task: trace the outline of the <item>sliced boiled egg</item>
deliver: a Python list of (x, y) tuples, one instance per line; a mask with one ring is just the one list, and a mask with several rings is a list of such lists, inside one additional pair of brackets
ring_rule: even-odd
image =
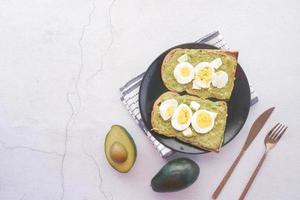
[(193, 65), (192, 65), (188, 62), (182, 62), (178, 64), (177, 64), (174, 70), (174, 76), (177, 82), (181, 84), (186, 84), (192, 81), (194, 77), (194, 69)]
[(163, 101), (160, 106), (159, 109), (160, 116), (161, 116), (163, 120), (167, 121), (167, 120), (171, 119), (171, 118), (175, 111), (178, 105), (178, 104), (177, 100), (173, 99), (170, 99)]
[(182, 131), (186, 129), (190, 126), (192, 117), (192, 111), (189, 106), (188, 106), (185, 104), (180, 104), (175, 111), (172, 117), (171, 122), (173, 128), (178, 131)]
[(222, 71), (218, 71), (214, 73), (212, 79), (212, 84), (214, 87), (221, 88), (225, 87), (228, 81), (228, 74), (226, 72)]
[(200, 108), (200, 104), (195, 101), (191, 101), (190, 105), (191, 109), (196, 111), (197, 110)]
[(188, 59), (188, 55), (186, 54), (184, 54), (177, 59), (177, 60), (179, 63), (184, 62), (186, 62)]
[(194, 89), (209, 88), (211, 83), (214, 72), (214, 69), (209, 62), (202, 62), (198, 64), (197, 64), (194, 70), (195, 74), (195, 78), (193, 82), (193, 87)]
[(182, 134), (183, 136), (188, 137), (192, 137), (193, 135), (193, 133), (190, 127), (189, 127), (183, 131)]
[(194, 80), (192, 85), (192, 89), (201, 89), (201, 87), (199, 85), (198, 81)]
[(217, 69), (223, 64), (221, 59), (219, 58), (217, 58), (212, 61), (210, 63), (213, 68)]
[(194, 130), (198, 133), (202, 134), (207, 133), (211, 130), (212, 130), (214, 126), (214, 122), (217, 115), (217, 113), (208, 111), (206, 110), (201, 109), (197, 111), (193, 114), (192, 121), (192, 126)]

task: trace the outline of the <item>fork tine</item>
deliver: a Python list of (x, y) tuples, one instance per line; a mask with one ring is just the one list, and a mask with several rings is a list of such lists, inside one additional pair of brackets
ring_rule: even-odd
[(277, 127), (271, 130), (269, 135), (268, 136), (271, 140), (273, 138), (275, 133), (279, 130), (282, 125), (281, 123), (278, 123), (278, 126), (275, 126)]
[(284, 133), (287, 129), (289, 127), (285, 126), (283, 130), (278, 134), (278, 137), (277, 135), (275, 139), (276, 141), (277, 142), (278, 142)]
[(274, 139), (277, 133), (281, 130), (283, 125), (280, 123), (279, 124), (279, 125), (272, 133), (270, 137), (273, 139)]
[(280, 126), (272, 136), (272, 137), (275, 141), (276, 138), (282, 131), (285, 127), (285, 126), (281, 124), (283, 126)]
[(277, 129), (277, 128), (280, 123), (277, 123), (269, 132), (267, 135), (267, 137), (270, 137), (275, 129)]
[(273, 133), (275, 129), (277, 129), (280, 124), (281, 123), (277, 123), (268, 133), (265, 138), (264, 140), (265, 144), (267, 141), (272, 139), (271, 136)]

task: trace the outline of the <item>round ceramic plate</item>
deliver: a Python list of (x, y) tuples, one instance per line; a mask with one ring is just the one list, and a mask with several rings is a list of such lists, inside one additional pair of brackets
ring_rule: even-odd
[[(153, 105), (155, 101), (160, 95), (168, 90), (164, 85), (161, 78), (161, 65), (166, 54), (170, 51), (175, 48), (202, 49), (217, 49), (216, 47), (206, 44), (188, 43), (186, 44), (178, 45), (166, 51), (159, 56), (150, 66), (146, 72), (143, 79), (140, 87), (139, 98), (139, 103), (141, 115), (144, 122), (149, 131), (152, 129), (151, 122), (151, 113)], [(243, 70), (239, 64), (238, 65), (236, 71), (236, 77), (234, 86), (232, 94), (230, 99), (228, 102), (228, 114), (224, 140), (223, 146), (224, 145), (231, 141), (239, 132), (243, 126), (247, 118), (250, 106), (250, 89), (248, 81), (246, 76)], [(153, 131), (150, 131), (153, 136), (160, 142), (170, 148), (176, 151), (184, 153), (195, 154), (207, 153), (208, 151), (203, 150), (173, 138), (169, 138), (159, 134)]]

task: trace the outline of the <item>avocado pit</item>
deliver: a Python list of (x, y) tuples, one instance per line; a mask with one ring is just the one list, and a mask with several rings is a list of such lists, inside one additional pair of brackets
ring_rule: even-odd
[(110, 155), (112, 160), (117, 163), (122, 163), (126, 161), (128, 156), (128, 152), (127, 151), (123, 144), (122, 144), (119, 142), (114, 142), (110, 148)]

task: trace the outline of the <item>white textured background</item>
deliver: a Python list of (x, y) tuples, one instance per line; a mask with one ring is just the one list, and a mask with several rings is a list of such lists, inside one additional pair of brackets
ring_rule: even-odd
[[(95, 200), (104, 199), (125, 200), (133, 199), (154, 200), (169, 200), (182, 199), (187, 200), (208, 199), (237, 154), (244, 141), (252, 122), (262, 111), (271, 106), (277, 106), (275, 111), (263, 130), (245, 155), (220, 197), (224, 200), (237, 199), (243, 187), (263, 152), (263, 138), (267, 130), (277, 122), (284, 122), (289, 126), (289, 130), (277, 147), (271, 152), (246, 199), (265, 200), (300, 199), (300, 161), (299, 157), (300, 141), (299, 125), (300, 121), (299, 103), (300, 99), (300, 58), (299, 54), (300, 38), (300, 1), (249, 0), (245, 1), (235, 0), (188, 0), (184, 1), (168, 0), (97, 0), (93, 1), (87, 0), (0, 0), (0, 172), (0, 200)], [(145, 70), (155, 57), (168, 47), (181, 43), (193, 41), (213, 30), (220, 30), (231, 48), (240, 50), (240, 62), (260, 97), (260, 102), (251, 109), (247, 123), (238, 136), (218, 154), (210, 154), (191, 157), (200, 165), (201, 171), (199, 179), (188, 189), (175, 193), (164, 194), (154, 193), (149, 186), (151, 178), (165, 162), (158, 154), (127, 113), (120, 101), (118, 88), (129, 79)], [(134, 168), (127, 174), (120, 174), (110, 168), (105, 159), (103, 148), (104, 137), (111, 125), (116, 123), (124, 125), (134, 137), (138, 150), (138, 156)]]

